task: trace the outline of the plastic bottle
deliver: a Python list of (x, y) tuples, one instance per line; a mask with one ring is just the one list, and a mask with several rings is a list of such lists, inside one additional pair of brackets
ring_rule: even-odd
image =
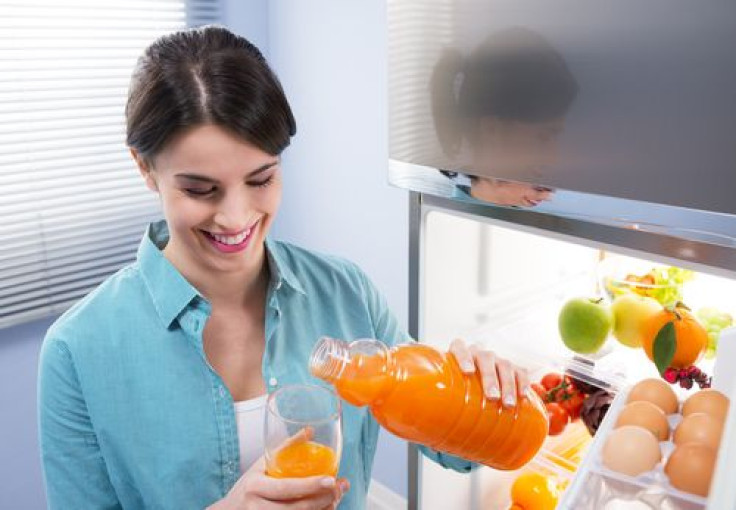
[(369, 405), (375, 419), (385, 428), (399, 437), (497, 469), (506, 470), (518, 469), (532, 459), (546, 438), (548, 430), (548, 418), (541, 401), (533, 391), (528, 391), (513, 408), (506, 408), (499, 402), (484, 398), (480, 374), (468, 375), (463, 373), (454, 357), (422, 344), (405, 344), (390, 348), (376, 340), (358, 340), (351, 343), (324, 337), (316, 344), (310, 359), (310, 370), (316, 376), (333, 384), (341, 397), (355, 406)]

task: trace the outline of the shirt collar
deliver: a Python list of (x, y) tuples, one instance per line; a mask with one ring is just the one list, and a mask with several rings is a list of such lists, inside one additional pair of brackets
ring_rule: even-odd
[[(165, 220), (149, 224), (138, 250), (137, 259), (143, 279), (151, 296), (157, 313), (168, 329), (176, 318), (197, 298), (206, 303), (205, 299), (201, 295), (164, 256), (162, 251), (169, 237), (169, 232)], [(267, 237), (266, 242), (266, 251), (271, 272), (271, 285), (278, 290), (285, 283), (294, 290), (306, 295), (304, 288), (286, 261), (287, 255), (279, 244)]]
[(306, 295), (304, 288), (287, 261), (288, 255), (280, 244), (267, 237), (265, 245), (271, 272), (271, 283), (278, 290), (284, 282), (291, 288), (300, 293)]
[(169, 238), (168, 228), (164, 220), (149, 225), (138, 249), (137, 258), (143, 279), (152, 298), (155, 309), (164, 324), (168, 328), (190, 304), (197, 297), (203, 299), (199, 293), (163, 255), (162, 250)]

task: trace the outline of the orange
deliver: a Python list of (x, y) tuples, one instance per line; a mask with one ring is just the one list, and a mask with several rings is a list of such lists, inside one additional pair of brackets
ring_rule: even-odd
[(304, 441), (291, 444), (277, 451), (273, 460), (268, 463), (267, 474), (275, 478), (297, 478), (321, 475), (336, 476), (338, 469), (338, 459), (332, 448), (312, 441)]
[(511, 488), (511, 496), (513, 504), (525, 510), (554, 510), (558, 502), (559, 496), (559, 492), (555, 483), (548, 477), (539, 473), (533, 472), (526, 472), (517, 477)]
[(708, 341), (707, 331), (698, 322), (685, 305), (679, 303), (673, 307), (667, 307), (651, 317), (643, 325), (642, 346), (650, 360), (653, 360), (653, 348), (654, 342), (661, 328), (669, 322), (673, 322), (675, 328), (676, 348), (670, 366), (676, 368), (686, 368), (697, 362), (705, 351)]

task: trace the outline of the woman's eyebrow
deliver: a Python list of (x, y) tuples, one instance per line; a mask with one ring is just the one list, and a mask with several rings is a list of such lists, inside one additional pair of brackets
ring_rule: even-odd
[(203, 182), (208, 183), (217, 183), (218, 181), (209, 177), (202, 175), (187, 173), (176, 174), (174, 177), (184, 179)]
[[(177, 178), (182, 178), (190, 180), (203, 182), (208, 183), (219, 183), (216, 179), (204, 175), (192, 173), (180, 173), (173, 176)], [(274, 161), (265, 164), (259, 167), (248, 174), (245, 178), (250, 178), (254, 177), (263, 172), (275, 166), (280, 162)]]
[(277, 165), (278, 165), (279, 161), (277, 160), (265, 164), (259, 167), (251, 172), (247, 175), (247, 178), (251, 178)]

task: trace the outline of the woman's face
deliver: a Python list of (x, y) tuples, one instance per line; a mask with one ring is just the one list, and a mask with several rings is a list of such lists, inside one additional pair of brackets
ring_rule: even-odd
[(217, 126), (203, 125), (192, 129), (177, 137), (153, 160), (153, 169), (141, 168), (148, 187), (159, 193), (170, 233), (170, 239), (164, 253), (184, 274), (239, 273), (261, 270), (264, 259), (264, 241), (280, 204), (282, 190), (280, 157), (268, 154)]

